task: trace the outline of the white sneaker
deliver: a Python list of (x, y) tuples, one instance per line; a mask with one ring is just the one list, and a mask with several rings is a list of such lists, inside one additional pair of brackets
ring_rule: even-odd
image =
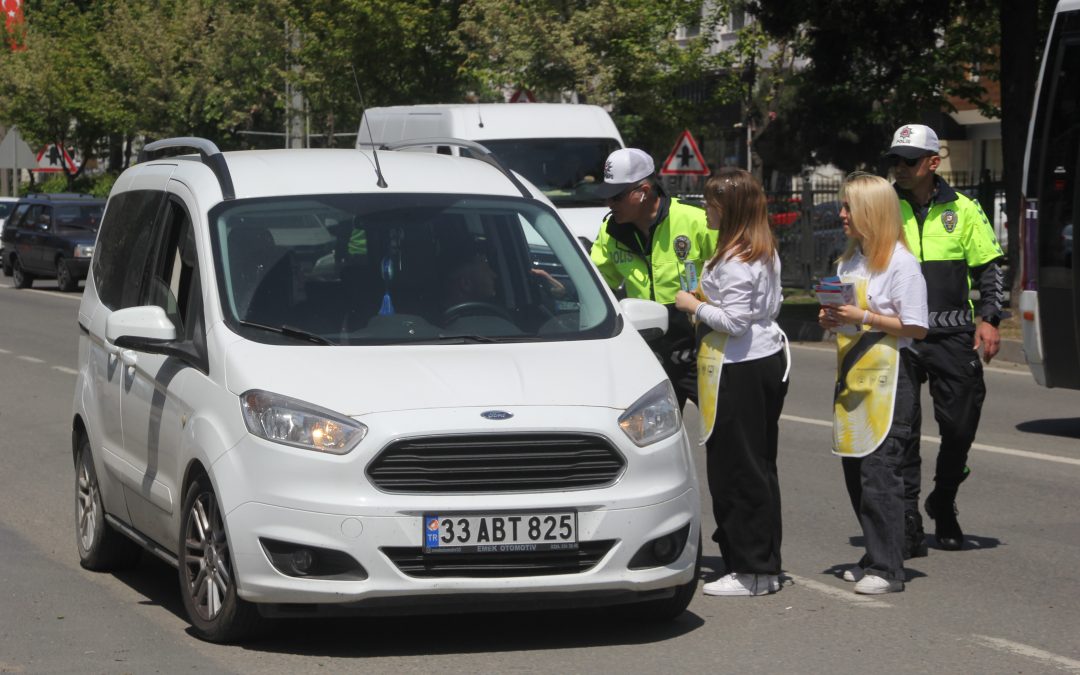
[(873, 574), (866, 573), (856, 584), (854, 590), (858, 594), (882, 594), (896, 592), (904, 591), (904, 582), (899, 580), (888, 580)]
[(715, 596), (757, 596), (772, 593), (779, 589), (779, 581), (775, 575), (767, 575), (730, 573), (715, 581), (704, 584), (703, 591), (706, 595)]
[(859, 582), (865, 575), (865, 570), (857, 564), (843, 571), (842, 578), (843, 580), (849, 582)]

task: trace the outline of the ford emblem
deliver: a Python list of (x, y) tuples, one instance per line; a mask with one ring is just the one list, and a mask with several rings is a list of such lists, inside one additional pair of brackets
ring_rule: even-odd
[(489, 410), (481, 413), (481, 417), (491, 420), (505, 420), (513, 417), (513, 414), (509, 412), (500, 410)]

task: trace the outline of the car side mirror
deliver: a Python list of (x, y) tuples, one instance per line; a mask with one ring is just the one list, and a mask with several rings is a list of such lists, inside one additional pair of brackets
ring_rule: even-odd
[(638, 331), (647, 342), (661, 337), (668, 331), (668, 310), (664, 305), (648, 300), (633, 298), (625, 298), (619, 302), (624, 318)]
[(106, 340), (118, 347), (153, 353), (165, 353), (161, 347), (176, 340), (176, 328), (161, 307), (150, 305), (122, 309), (114, 312), (108, 317), (106, 327)]

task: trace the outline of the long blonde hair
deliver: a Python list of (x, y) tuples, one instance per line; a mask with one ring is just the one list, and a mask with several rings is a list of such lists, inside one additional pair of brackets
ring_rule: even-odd
[(776, 242), (769, 225), (766, 198), (761, 186), (751, 174), (743, 169), (725, 167), (714, 172), (706, 182), (704, 193), (706, 203), (718, 209), (720, 214), (719, 233), (716, 251), (705, 267), (710, 269), (722, 259), (729, 255), (738, 260), (748, 262), (771, 259), (776, 249)]
[(872, 272), (882, 272), (887, 268), (897, 241), (908, 247), (903, 230), (903, 221), (898, 197), (892, 185), (882, 177), (866, 173), (857, 172), (848, 176), (841, 187), (840, 196), (848, 211), (850, 228), (857, 237), (851, 237), (840, 260), (850, 260), (860, 248), (867, 261), (868, 269)]

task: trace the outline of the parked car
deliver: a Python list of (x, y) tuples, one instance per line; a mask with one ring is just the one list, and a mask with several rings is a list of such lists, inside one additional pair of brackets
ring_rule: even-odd
[(66, 292), (77, 290), (79, 281), (86, 279), (94, 248), (94, 242), (106, 200), (86, 195), (58, 193), (30, 195), (19, 200), (0, 235), (3, 245), (3, 272), (13, 277), (15, 288), (30, 288), (35, 278), (56, 278), (59, 289)]
[(695, 593), (700, 559), (700, 501), (694, 461), (673, 389), (640, 333), (656, 337), (668, 328), (664, 306), (635, 298), (618, 302), (545, 195), (474, 143), (460, 140), (476, 159), (415, 151), (354, 150), (219, 151), (209, 140), (184, 138), (152, 142), (145, 151), (195, 147), (199, 156), (143, 160), (119, 176), (110, 195), (79, 313), (79, 363), (72, 417), (78, 555), (84, 568), (106, 571), (134, 563), (142, 547), (177, 568), (183, 607), (198, 637), (223, 643), (249, 636), (265, 618), (619, 605), (621, 616), (667, 620), (682, 613)]
[(770, 197), (767, 202), (768, 216), (769, 224), (776, 230), (786, 229), (796, 222), (800, 215), (801, 209), (801, 199), (793, 198), (784, 198)]

